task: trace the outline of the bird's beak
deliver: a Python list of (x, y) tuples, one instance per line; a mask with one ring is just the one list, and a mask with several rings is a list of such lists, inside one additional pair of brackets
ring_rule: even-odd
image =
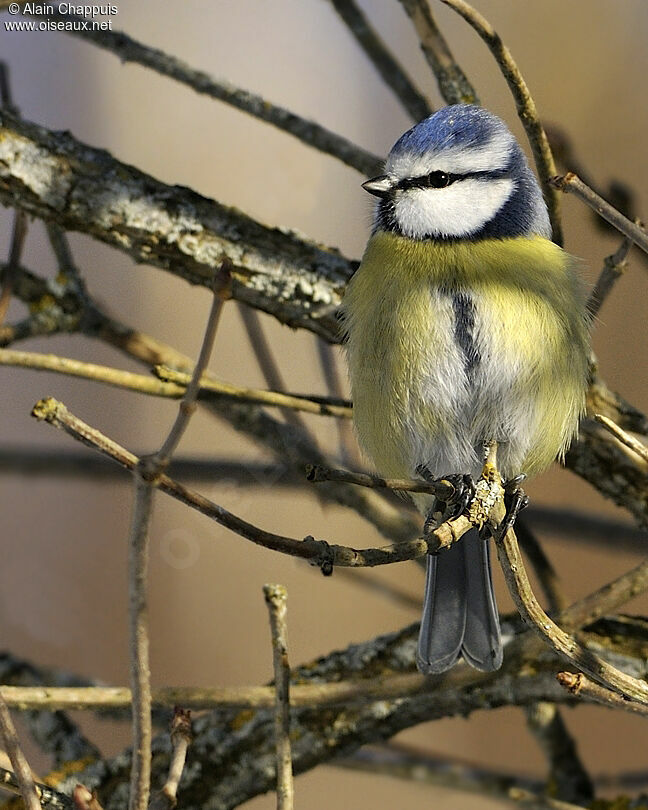
[(375, 196), (382, 198), (387, 196), (390, 192), (392, 188), (392, 181), (388, 175), (383, 175), (371, 179), (363, 183), (362, 186), (366, 191)]

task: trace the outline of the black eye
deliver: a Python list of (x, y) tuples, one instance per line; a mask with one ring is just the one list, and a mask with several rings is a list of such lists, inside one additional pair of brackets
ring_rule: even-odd
[(440, 171), (432, 171), (427, 177), (427, 181), (430, 187), (437, 188), (443, 188), (448, 186), (452, 181), (451, 176), (447, 173)]

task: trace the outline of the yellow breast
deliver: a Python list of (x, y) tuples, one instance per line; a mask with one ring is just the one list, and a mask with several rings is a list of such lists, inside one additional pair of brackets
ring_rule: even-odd
[[(575, 430), (583, 406), (587, 366), (588, 340), (581, 289), (570, 257), (550, 241), (540, 237), (448, 243), (418, 242), (380, 231), (369, 242), (360, 267), (349, 286), (344, 303), (349, 368), (354, 404), (354, 420), (361, 445), (383, 475), (413, 475), (418, 464), (426, 464), (434, 474), (474, 471), (480, 442), (495, 438), (503, 443), (504, 474), (537, 473), (563, 452)], [(466, 371), (466, 340), (476, 352), (475, 370)], [(458, 295), (469, 302), (468, 317), (457, 309)], [(443, 468), (450, 463), (467, 467)]]

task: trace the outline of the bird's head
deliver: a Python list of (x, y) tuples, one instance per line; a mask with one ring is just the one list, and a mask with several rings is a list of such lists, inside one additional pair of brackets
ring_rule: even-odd
[(375, 218), (375, 230), (391, 231), (415, 240), (434, 239), (440, 240), (498, 238), (535, 234), (550, 237), (551, 231), (547, 210), (539, 186), (516, 139), (498, 117), (475, 105), (454, 105), (445, 107), (407, 131), (395, 144), (386, 161), (385, 174), (364, 183), (362, 187), (379, 198)]

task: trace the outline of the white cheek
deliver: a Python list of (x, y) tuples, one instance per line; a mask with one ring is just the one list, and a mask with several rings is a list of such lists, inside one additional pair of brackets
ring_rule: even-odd
[(397, 222), (404, 235), (414, 238), (421, 238), (428, 235), (443, 237), (467, 237), (479, 230), (497, 214), (514, 190), (513, 180), (506, 178), (495, 180), (468, 179), (457, 182), (443, 189), (412, 189), (400, 195), (393, 203)]

